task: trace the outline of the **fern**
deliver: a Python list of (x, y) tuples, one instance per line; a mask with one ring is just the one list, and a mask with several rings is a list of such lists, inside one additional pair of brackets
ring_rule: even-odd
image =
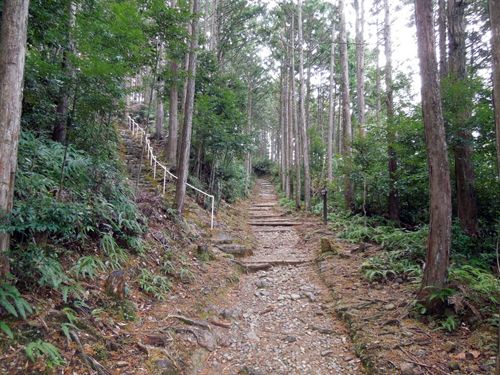
[(92, 280), (94, 280), (94, 277), (99, 270), (106, 272), (107, 268), (103, 261), (98, 258), (91, 256), (82, 256), (77, 262), (71, 269), (70, 271), (74, 273), (75, 277), (84, 279), (88, 276)]
[[(0, 303), (7, 311), (10, 314), (17, 318), (19, 315), (24, 319), (26, 319), (26, 312), (32, 313), (31, 307), (22, 297), (19, 292), (15, 287), (4, 282), (0, 282)], [(12, 304), (9, 300), (13, 300)]]
[(14, 337), (14, 336), (11, 330), (8, 325), (1, 321), (0, 322), (0, 329), (4, 331), (4, 333), (8, 335), (13, 341)]
[(65, 364), (65, 362), (56, 347), (50, 343), (44, 342), (39, 339), (35, 342), (30, 342), (26, 347), (25, 352), (30, 360), (35, 361), (35, 357), (44, 357), (46, 354), (49, 358), (47, 361), (48, 366), (52, 368), (52, 365), (61, 366)]

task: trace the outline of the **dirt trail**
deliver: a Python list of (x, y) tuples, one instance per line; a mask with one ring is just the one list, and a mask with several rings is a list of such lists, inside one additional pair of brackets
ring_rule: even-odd
[(235, 311), (238, 318), (234, 319), (225, 337), (224, 344), (210, 355), (201, 374), (209, 375), (236, 374), (309, 374), (313, 375), (332, 374), (362, 374), (360, 362), (352, 351), (349, 340), (341, 324), (326, 306), (329, 297), (327, 289), (322, 283), (314, 269), (313, 254), (304, 246), (294, 227), (301, 224), (286, 217), (277, 205), (278, 199), (271, 184), (263, 180), (258, 180), (258, 194), (253, 195), (249, 222), (258, 241), (257, 249), (252, 256), (244, 259), (245, 263), (260, 264), (272, 263), (270, 268), (241, 276), (239, 285), (230, 290), (224, 304)]

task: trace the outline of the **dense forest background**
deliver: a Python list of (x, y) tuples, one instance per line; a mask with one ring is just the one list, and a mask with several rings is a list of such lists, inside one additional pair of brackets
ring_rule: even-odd
[[(137, 209), (137, 190), (127, 180), (118, 149), (120, 141), (118, 130), (130, 117), (147, 128), (160, 147), (162, 156), (171, 172), (183, 174), (189, 183), (215, 196), (216, 206), (246, 197), (256, 175), (268, 175), (282, 189), (282, 203), (287, 207), (320, 213), (323, 207), (321, 189), (328, 191), (328, 219), (341, 237), (351, 242), (372, 241), (384, 245), (387, 255), (368, 261), (362, 271), (370, 278), (385, 278), (400, 272), (423, 282), (421, 300), (414, 303), (423, 311), (435, 309), (459, 294), (467, 303), (458, 315), (479, 309), (491, 317), (498, 304), (498, 223), (500, 207), (495, 120), (493, 100), (495, 49), (490, 45), (495, 19), (494, 1), (439, 0), (433, 7), (435, 35), (426, 46), (435, 52), (438, 103), (444, 144), (439, 162), (450, 183), (449, 197), (431, 204), (434, 193), (448, 185), (433, 185), (431, 159), (438, 157), (431, 147), (440, 140), (427, 131), (425, 88), (423, 102), (415, 92), (415, 81), (426, 85), (425, 69), (420, 80), (393, 63), (393, 43), (418, 45), (411, 31), (393, 30), (394, 19), (407, 16), (408, 30), (420, 27), (419, 9), (410, 2), (369, 1), (337, 2), (314, 0), (274, 3), (241, 0), (167, 1), (159, 0), (31, 0), (29, 8), (19, 142), (10, 146), (17, 166), (12, 204), (3, 206), (0, 221), (3, 261), (0, 301), (9, 314), (24, 316), (30, 309), (18, 292), (40, 284), (61, 292), (65, 299), (84, 297), (78, 278), (90, 276), (95, 268), (119, 268), (129, 253), (142, 248), (149, 220)], [(431, 234), (439, 230), (432, 213), (448, 207), (439, 241), (446, 264), (434, 264), (430, 250), (436, 243)], [(187, 188), (178, 184), (176, 197), (165, 196), (167, 207), (182, 214), (180, 191)], [(65, 271), (59, 260), (67, 251), (79, 254), (71, 273)], [(448, 276), (440, 282), (430, 280), (424, 273), (441, 267)], [(108, 255), (108, 264), (87, 250), (94, 245)], [(9, 335), (10, 328), (2, 322), (0, 327)], [(2, 14), (8, 1), (0, 2)], [(408, 34), (410, 40), (397, 39)]]

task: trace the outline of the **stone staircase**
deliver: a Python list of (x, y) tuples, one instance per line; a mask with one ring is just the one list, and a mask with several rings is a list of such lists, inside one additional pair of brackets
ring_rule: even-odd
[(260, 193), (255, 199), (254, 203), (249, 210), (250, 219), (248, 222), (256, 236), (258, 240), (258, 248), (253, 255), (244, 259), (245, 263), (255, 265), (263, 264), (276, 265), (296, 265), (312, 261), (310, 254), (302, 249), (298, 245), (300, 238), (293, 227), (304, 223), (300, 221), (295, 221), (286, 217), (280, 209), (277, 209), (278, 203), (278, 196), (276, 195), (274, 186), (267, 181), (263, 180), (256, 181), (260, 186)]
[[(123, 160), (129, 177), (129, 182), (133, 189), (135, 190), (136, 183), (140, 168), (139, 185), (139, 191), (147, 191), (154, 194), (161, 193), (162, 184), (153, 184), (153, 169), (150, 165), (146, 150), (144, 150), (142, 165), (140, 169), (141, 154), (144, 146), (141, 144), (138, 136), (134, 137), (131, 131), (126, 127), (121, 127), (119, 131), (121, 138), (121, 142), (118, 148), (119, 152), (124, 156)], [(157, 180), (163, 177), (163, 171), (157, 170)]]

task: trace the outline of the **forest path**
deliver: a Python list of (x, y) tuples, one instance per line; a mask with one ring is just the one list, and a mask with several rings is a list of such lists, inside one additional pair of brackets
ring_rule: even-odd
[(328, 291), (314, 269), (313, 254), (307, 248), (294, 228), (302, 223), (287, 219), (278, 204), (278, 198), (272, 185), (264, 180), (258, 180), (249, 212), (250, 218), (249, 222), (258, 241), (257, 249), (252, 256), (244, 259), (244, 264), (272, 264), (268, 269), (241, 275), (239, 284), (230, 289), (223, 304), (239, 313), (227, 333), (224, 346), (209, 355), (201, 375), (259, 374), (301, 374), (321, 375), (332, 374), (362, 374), (360, 362), (354, 354), (349, 340), (339, 320), (325, 307), (329, 298)]

